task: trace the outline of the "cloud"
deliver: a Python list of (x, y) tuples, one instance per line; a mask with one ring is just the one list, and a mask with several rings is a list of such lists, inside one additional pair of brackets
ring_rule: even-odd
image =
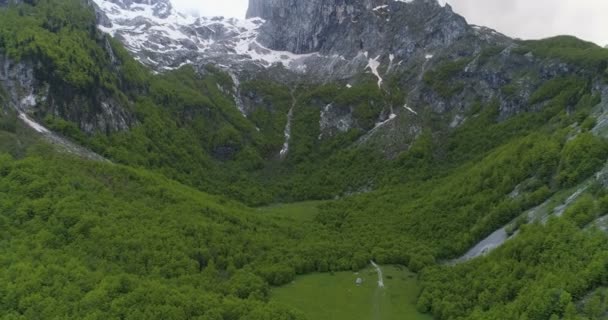
[(172, 3), (178, 10), (188, 12), (196, 12), (202, 16), (220, 16), (240, 18), (244, 18), (245, 16), (248, 4), (248, 0), (172, 0)]
[(602, 0), (497, 0), (448, 0), (456, 12), (464, 16), (471, 23), (487, 26), (495, 29), (510, 36), (528, 39), (538, 39), (563, 34), (570, 34), (589, 41), (593, 41), (601, 45), (608, 44), (608, 23), (608, 19), (599, 19), (598, 14), (608, 11), (608, 1)]

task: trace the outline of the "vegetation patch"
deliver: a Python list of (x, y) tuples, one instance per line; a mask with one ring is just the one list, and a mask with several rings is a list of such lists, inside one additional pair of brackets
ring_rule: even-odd
[[(376, 270), (368, 268), (355, 272), (337, 272), (330, 274), (314, 274), (297, 277), (292, 283), (272, 290), (271, 300), (301, 310), (308, 319), (355, 319), (394, 320), (402, 319), (421, 320), (428, 320), (432, 319), (429, 315), (425, 315), (418, 312), (415, 305), (419, 291), (416, 276), (403, 267), (393, 266), (382, 267), (384, 279), (384, 287), (378, 287), (378, 276)], [(361, 284), (356, 284), (359, 279)]]

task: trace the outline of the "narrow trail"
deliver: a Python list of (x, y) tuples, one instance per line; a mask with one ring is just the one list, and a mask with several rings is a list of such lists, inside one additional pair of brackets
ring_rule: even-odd
[(386, 293), (383, 278), (383, 274), (382, 270), (379, 265), (377, 265), (373, 260), (369, 261), (376, 271), (378, 275), (378, 285), (374, 292), (373, 300), (372, 305), (372, 312), (371, 316), (372, 320), (379, 320), (383, 319), (383, 304), (382, 302)]
[(375, 269), (378, 275), (378, 287), (382, 288), (384, 287), (383, 274), (381, 269), (373, 260), (371, 261), (370, 261), (372, 265)]

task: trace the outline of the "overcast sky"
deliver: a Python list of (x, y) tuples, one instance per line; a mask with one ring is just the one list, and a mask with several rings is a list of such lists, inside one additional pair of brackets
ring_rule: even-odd
[(244, 18), (247, 10), (248, 0), (171, 0), (172, 4), (178, 8), (183, 10), (198, 11), (201, 16), (222, 16), (229, 17)]
[[(448, 0), (455, 10), (466, 18), (470, 23), (487, 26), (495, 29), (510, 36), (526, 39), (534, 39), (547, 37), (560, 34), (571, 34), (583, 39), (595, 42), (603, 46), (608, 44), (608, 19), (602, 18), (608, 11), (608, 0)], [(247, 7), (248, 0), (172, 0), (175, 6), (182, 10), (198, 11), (203, 16), (220, 16), (244, 18)]]

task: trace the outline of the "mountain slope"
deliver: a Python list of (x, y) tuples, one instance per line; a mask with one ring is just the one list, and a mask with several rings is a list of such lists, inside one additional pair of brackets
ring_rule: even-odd
[[(18, 161), (5, 157), (0, 160), (2, 200), (0, 223), (3, 227), (1, 265), (2, 291), (2, 317), (20, 319), (48, 318), (81, 319), (86, 317), (143, 319), (148, 318), (210, 318), (226, 316), (256, 319), (270, 316), (276, 319), (296, 319), (295, 313), (283, 308), (267, 305), (268, 285), (261, 274), (271, 279), (281, 276), (279, 267), (268, 271), (259, 263), (281, 253), (266, 250), (274, 242), (290, 243), (296, 234), (288, 235), (271, 222), (254, 216), (250, 209), (182, 186), (145, 172), (101, 163), (86, 162), (72, 158), (45, 153), (45, 158), (33, 157)], [(238, 231), (239, 236), (229, 242), (226, 236)], [(240, 306), (239, 310), (233, 310), (234, 305)]]

